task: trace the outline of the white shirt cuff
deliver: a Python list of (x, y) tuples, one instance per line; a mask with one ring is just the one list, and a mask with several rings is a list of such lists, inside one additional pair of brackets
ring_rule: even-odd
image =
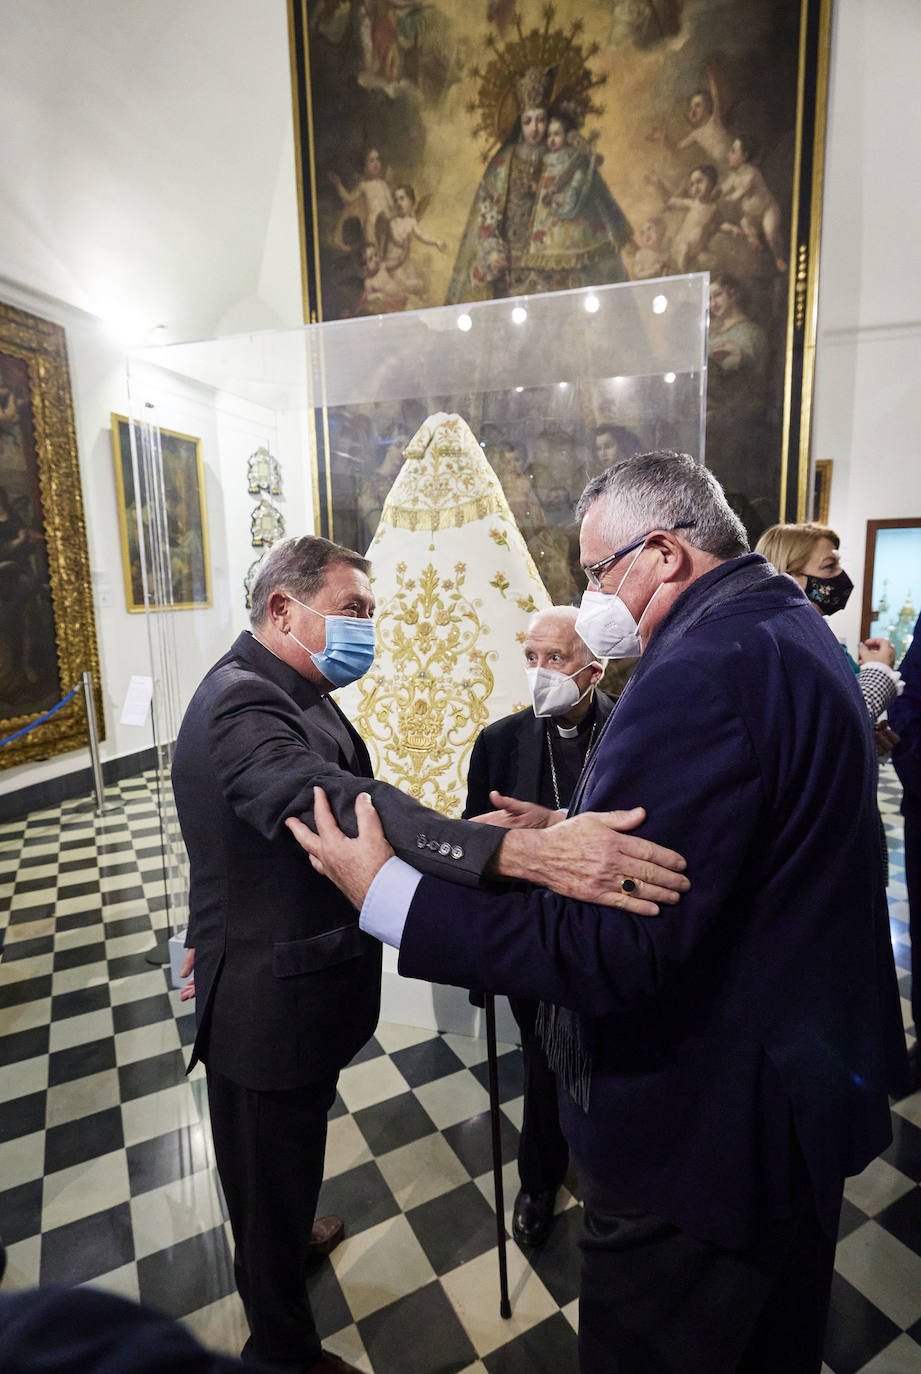
[(359, 915), (360, 928), (382, 942), (399, 949), (408, 912), (422, 875), (399, 858), (392, 856), (377, 873), (367, 893)]

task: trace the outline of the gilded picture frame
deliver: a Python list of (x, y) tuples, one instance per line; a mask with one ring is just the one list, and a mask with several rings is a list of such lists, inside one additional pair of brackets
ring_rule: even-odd
[(812, 520), (817, 523), (827, 526), (829, 517), (830, 499), (833, 463), (831, 459), (816, 460), (814, 474)]
[[(172, 599), (164, 607), (151, 598), (151, 609), (191, 610), (212, 606), (212, 590), (206, 506), (205, 479), (200, 438), (162, 428), (158, 431), (162, 464), (162, 482), (166, 514), (166, 538)], [(144, 581), (140, 554), (129, 417), (113, 413), (111, 417), (112, 438), (126, 605), (128, 612), (137, 613), (145, 611)], [(151, 538), (145, 523), (145, 539)]]
[[(305, 322), (708, 269), (713, 285), (706, 461), (733, 496), (753, 541), (772, 522), (807, 518), (810, 492), (809, 460), (831, 0), (629, 0), (494, 0), (486, 7), (455, 0), (288, 0)], [(529, 174), (523, 152), (527, 101), (545, 110), (541, 158)], [(317, 520), (323, 525), (328, 492), (319, 490)]]
[(33, 731), (27, 730), (79, 683), (83, 671), (93, 673), (97, 721), (102, 735), (104, 724), (92, 591), (65, 332), (61, 326), (0, 302), (0, 737), (28, 731), (0, 748), (0, 769), (37, 761), (87, 745), (85, 713), (80, 695)]
[(860, 636), (862, 640), (872, 637), (887, 637), (895, 646), (897, 664), (904, 656), (914, 631), (921, 599), (921, 515), (914, 517), (868, 520), (867, 525)]

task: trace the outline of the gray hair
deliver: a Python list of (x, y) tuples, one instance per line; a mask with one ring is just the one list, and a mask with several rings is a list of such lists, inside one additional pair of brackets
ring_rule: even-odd
[(728, 504), (720, 483), (702, 464), (688, 454), (671, 451), (652, 451), (615, 464), (592, 479), (585, 487), (575, 511), (580, 521), (597, 500), (605, 502), (600, 534), (612, 551), (654, 529), (670, 530), (684, 523), (690, 527), (680, 533), (691, 546), (724, 560), (750, 551), (744, 526)]
[(269, 598), (276, 591), (285, 590), (306, 603), (322, 588), (328, 567), (338, 562), (357, 568), (369, 576), (371, 567), (368, 560), (351, 550), (319, 536), (306, 535), (299, 538), (289, 538), (275, 543), (263, 558), (252, 587), (250, 619), (253, 626), (257, 628), (267, 619)]
[(596, 661), (596, 657), (577, 633), (575, 629), (579, 608), (569, 604), (564, 605), (555, 605), (539, 610), (532, 615), (528, 623), (528, 633), (532, 630), (540, 620), (552, 618), (568, 622), (574, 637), (583, 647), (586, 664)]

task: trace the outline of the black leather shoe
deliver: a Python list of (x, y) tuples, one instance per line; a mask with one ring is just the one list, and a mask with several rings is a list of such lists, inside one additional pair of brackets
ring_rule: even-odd
[(308, 1263), (317, 1263), (331, 1253), (344, 1237), (344, 1223), (338, 1216), (330, 1215), (315, 1219), (311, 1231), (307, 1256)]
[(531, 1195), (522, 1189), (517, 1195), (514, 1206), (512, 1230), (514, 1240), (521, 1245), (534, 1246), (542, 1244), (546, 1239), (552, 1224), (554, 1215), (555, 1190), (548, 1190)]

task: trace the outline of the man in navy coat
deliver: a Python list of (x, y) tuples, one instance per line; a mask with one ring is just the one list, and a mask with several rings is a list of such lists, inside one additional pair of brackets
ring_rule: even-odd
[(575, 891), (593, 881), (583, 842), (610, 859), (612, 875), (637, 862), (663, 883), (662, 900), (676, 900), (687, 881), (674, 870), (681, 858), (619, 830), (632, 829), (638, 817), (578, 818), (561, 847), (561, 826), (550, 831), (539, 855), (528, 854), (528, 834), (444, 818), (386, 783), (371, 780), (368, 750), (328, 693), (366, 670), (373, 654), (375, 602), (365, 558), (322, 538), (306, 536), (274, 545), (253, 584), (252, 633), (244, 632), (206, 675), (189, 702), (176, 744), (172, 779), (178, 815), (190, 860), (189, 946), (194, 949), (198, 1030), (191, 1059), (205, 1062), (215, 1154), (235, 1239), (235, 1274), (251, 1331), (243, 1360), (311, 1374), (354, 1368), (322, 1350), (306, 1289), (312, 1223), (322, 1177), (327, 1119), (340, 1071), (373, 1033), (379, 1010), (381, 953), (379, 942), (360, 932), (354, 909), (307, 861), (283, 827), (286, 815), (310, 816), (315, 783), (321, 785), (343, 823), (352, 824), (354, 797), (369, 788), (394, 849), (429, 871), (475, 885), (487, 873), (518, 879), (535, 870), (558, 890)]
[[(399, 945), (402, 973), (542, 1000), (541, 1037), (561, 1082), (561, 1118), (582, 1183), (585, 1205), (579, 1354), (584, 1374), (818, 1374), (844, 1178), (864, 1167), (890, 1140), (883, 1030), (898, 1006), (885, 909), (875, 798), (875, 758), (865, 707), (839, 647), (796, 584), (748, 551), (744, 532), (713, 476), (687, 455), (653, 453), (614, 466), (591, 483), (582, 497), (581, 558), (589, 580), (578, 631), (597, 655), (643, 654), (588, 760), (571, 809), (610, 807), (636, 797), (655, 820), (656, 836), (686, 855), (693, 885), (680, 904), (654, 919), (555, 896), (545, 890), (470, 893), (434, 877), (409, 877), (379, 831), (370, 799), (358, 801), (359, 838), (342, 837), (317, 792), (318, 836), (287, 822), (361, 911), (362, 926)], [(642, 899), (645, 883), (626, 876), (624, 886)]]

